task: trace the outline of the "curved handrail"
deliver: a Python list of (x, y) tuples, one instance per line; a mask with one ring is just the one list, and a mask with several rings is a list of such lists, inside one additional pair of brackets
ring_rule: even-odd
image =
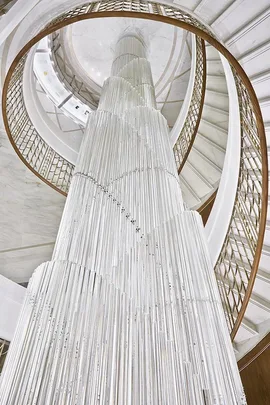
[(192, 94), (185, 121), (177, 140), (174, 145), (173, 150), (178, 172), (179, 175), (187, 159), (190, 152), (196, 136), (201, 118), (205, 96), (206, 82), (206, 61), (205, 42), (200, 37), (196, 36), (196, 64), (194, 81)]
[(32, 122), (25, 106), (23, 94), (23, 74), (28, 52), (19, 61), (16, 67), (9, 83), (9, 89), (6, 93), (3, 89), (3, 100), (5, 100), (4, 115), (3, 115), (6, 128), (11, 142), (15, 150), (27, 167), (46, 183), (61, 193), (67, 195), (68, 189), (71, 181), (74, 165), (61, 156), (51, 147), (44, 140), (37, 131)]
[[(208, 28), (191, 15), (177, 8), (152, 2), (132, 0), (107, 1), (84, 4), (66, 12), (55, 19), (25, 45), (13, 62), (7, 75), (3, 91), (3, 114), (6, 130), (17, 153), (27, 166), (46, 182), (50, 183), (47, 177), (38, 173), (36, 167), (28, 161), (34, 156), (34, 162), (39, 161), (39, 142), (32, 141), (32, 145), (28, 146), (29, 153), (25, 154), (22, 145), (16, 145), (21, 133), (29, 123), (29, 116), (25, 121), (25, 114), (19, 108), (13, 111), (13, 93), (18, 91), (18, 82), (17, 78), (21, 61), (32, 46), (45, 36), (67, 25), (84, 19), (112, 17), (134, 17), (159, 21), (189, 30), (208, 42), (227, 58), (233, 70), (237, 88), (241, 118), (242, 143), (240, 172), (238, 186), (232, 218), (219, 260), (216, 265), (215, 269), (229, 329), (233, 338), (243, 318), (255, 280), (262, 248), (266, 219), (268, 187), (267, 151), (263, 121), (258, 101), (252, 86), (244, 70), (230, 52), (220, 43), (216, 39)], [(59, 183), (52, 182), (52, 186), (65, 194)], [(56, 167), (58, 171), (65, 175), (61, 165)], [(67, 163), (69, 180), (72, 171)], [(231, 271), (232, 264), (236, 268)], [(39, 163), (42, 167), (42, 157)], [(67, 180), (65, 187), (69, 184)], [(250, 247), (249, 251), (246, 246)]]

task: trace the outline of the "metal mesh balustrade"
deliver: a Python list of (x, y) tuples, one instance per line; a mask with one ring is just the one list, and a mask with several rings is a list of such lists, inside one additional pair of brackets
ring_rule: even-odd
[(3, 339), (0, 339), (0, 376), (1, 374), (5, 360), (8, 350), (9, 346), (9, 342)]
[(258, 265), (259, 256), (257, 251), (258, 245), (258, 240), (262, 232), (261, 226), (263, 199), (263, 181), (263, 163), (263, 151), (261, 147), (256, 118), (251, 98), (239, 75), (235, 69), (233, 69), (238, 96), (241, 124), (241, 152), (239, 178), (235, 202), (230, 225), (226, 237), (224, 244), (215, 268), (218, 277), (218, 283), (226, 314), (229, 327), (234, 336), (239, 326), (240, 319), (247, 304), (256, 274), (256, 268)]
[[(241, 158), (238, 187), (231, 221), (223, 247), (215, 269), (229, 329), (233, 339), (239, 327), (245, 311), (252, 289), (258, 267), (262, 246), (266, 218), (268, 183), (267, 174), (267, 152), (262, 118), (257, 98), (246, 75), (234, 57), (217, 41), (213, 35), (203, 24), (187, 13), (171, 6), (145, 1), (123, 1), (119, 0), (90, 3), (77, 7), (59, 16), (43, 29), (37, 37), (36, 41), (58, 29), (81, 19), (94, 18), (95, 14), (106, 17), (113, 16), (139, 17), (166, 22), (189, 30), (202, 38), (218, 49), (229, 61), (233, 69), (238, 95), (241, 120)], [(18, 62), (13, 64), (4, 86), (3, 113), (8, 134), (17, 152), (29, 167), (40, 177), (64, 194), (67, 193), (74, 166), (68, 162), (46, 145), (31, 123), (23, 102), (22, 87), (22, 73), (25, 60), (23, 55), (30, 49), (31, 43), (23, 49), (17, 58)], [(195, 110), (190, 110), (193, 115)]]
[(26, 54), (20, 61), (16, 67), (10, 81), (6, 101), (6, 117), (12, 136), (12, 143), (16, 145), (16, 150), (18, 154), (29, 167), (40, 177), (59, 191), (63, 193), (67, 193), (70, 183), (74, 166), (51, 148), (39, 134), (31, 121), (24, 103), (22, 82), (23, 80), (23, 72), (27, 56)]
[(0, 0), (0, 16), (6, 14), (10, 9), (16, 2), (18, 0)]
[(206, 64), (205, 43), (198, 35), (196, 38), (196, 66), (194, 84), (190, 103), (185, 122), (173, 149), (178, 172), (179, 174), (183, 167), (194, 142), (197, 132), (202, 113), (202, 109), (204, 101), (206, 81)]

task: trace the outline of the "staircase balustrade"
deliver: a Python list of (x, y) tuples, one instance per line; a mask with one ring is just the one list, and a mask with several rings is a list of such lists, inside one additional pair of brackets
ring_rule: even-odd
[(0, 376), (2, 371), (4, 363), (8, 350), (9, 346), (9, 342), (5, 341), (7, 340), (0, 339)]
[(188, 157), (195, 139), (198, 129), (202, 113), (204, 101), (206, 84), (206, 61), (205, 42), (200, 37), (196, 36), (196, 66), (192, 94), (184, 124), (176, 142), (173, 149), (178, 172), (179, 175)]

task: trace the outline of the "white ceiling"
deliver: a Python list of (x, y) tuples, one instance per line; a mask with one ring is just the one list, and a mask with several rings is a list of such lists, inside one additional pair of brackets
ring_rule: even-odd
[[(64, 30), (65, 34), (64, 39), (65, 48), (68, 48), (76, 67), (79, 67), (86, 75), (90, 75), (93, 80), (101, 87), (105, 79), (110, 76), (111, 67), (114, 57), (114, 52), (115, 46), (119, 38), (123, 33), (133, 31), (138, 31), (142, 34), (148, 49), (148, 56), (152, 69), (153, 79), (155, 84), (160, 81), (169, 64), (173, 64), (177, 63), (178, 55), (174, 52), (175, 42), (183, 41), (184, 31), (176, 28), (170, 25), (155, 21), (151, 21), (129, 18), (106, 18), (81, 21), (69, 26)], [(175, 38), (175, 30), (177, 33), (177, 38)]]

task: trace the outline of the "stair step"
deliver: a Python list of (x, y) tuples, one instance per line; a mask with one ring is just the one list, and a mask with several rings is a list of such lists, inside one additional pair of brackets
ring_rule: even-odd
[[(260, 294), (253, 291), (250, 297), (250, 303), (254, 306), (258, 308), (257, 310), (261, 309), (262, 310), (270, 313), (270, 303), (268, 299), (263, 298)], [(218, 275), (217, 274), (217, 279), (220, 280), (228, 287), (231, 285), (233, 285), (234, 281), (229, 275), (231, 273), (229, 273), (226, 278), (227, 279), (224, 279)], [(239, 294), (237, 288), (233, 288), (234, 293)], [(244, 297), (244, 293), (240, 293), (242, 297), (243, 299)], [(253, 308), (253, 314), (255, 309), (257, 308)]]
[(210, 108), (218, 114), (220, 113), (226, 115), (224, 116), (229, 117), (229, 113), (228, 112), (221, 109), (220, 109), (214, 105), (206, 103), (204, 103), (204, 105), (206, 108)]
[(258, 331), (256, 326), (253, 322), (249, 320), (245, 317), (244, 317), (241, 323), (241, 326), (253, 335), (258, 335)]
[(206, 57), (207, 61), (210, 60), (220, 60), (219, 52), (218, 52), (216, 48), (211, 45), (207, 43), (205, 44), (210, 46), (206, 46), (206, 53)]
[(237, 334), (234, 339), (235, 344), (238, 349), (238, 351), (240, 351), (240, 347), (239, 346), (243, 344), (245, 342), (251, 339), (255, 339), (258, 335), (257, 333), (254, 333), (245, 327), (241, 324), (238, 330)]
[(216, 164), (211, 158), (205, 155), (194, 143), (192, 150), (197, 154), (211, 166), (217, 171), (221, 173), (222, 171), (221, 167)]
[(207, 68), (207, 73), (208, 75), (212, 75), (216, 76), (216, 75), (225, 77), (224, 76), (224, 71), (222, 63), (220, 59), (218, 60), (207, 60), (207, 65), (206, 70)]
[(214, 94), (218, 94), (218, 95), (226, 97), (229, 103), (229, 97), (227, 92), (222, 92), (217, 90), (209, 89), (206, 85), (206, 91)]
[(197, 176), (206, 184), (210, 191), (211, 190), (214, 188), (214, 185), (210, 183), (204, 175), (203, 173), (199, 172), (195, 166), (189, 161), (187, 160), (186, 162), (187, 166), (190, 166), (192, 170), (193, 171), (194, 171)]
[(257, 325), (258, 325), (268, 320), (269, 318), (269, 309), (268, 311), (265, 307), (264, 309), (264, 303), (261, 307), (260, 303), (255, 302), (254, 304), (252, 299), (250, 299), (245, 314), (246, 317), (251, 320)]
[(196, 152), (198, 151), (192, 149), (189, 155), (188, 160), (197, 170), (198, 171), (207, 178), (208, 182), (209, 182), (215, 186), (216, 186), (220, 179), (220, 174), (221, 172), (219, 168), (217, 168), (211, 164), (208, 159), (199, 152)]
[(215, 105), (217, 108), (222, 110), (226, 112), (229, 112), (229, 102), (228, 95), (220, 92), (210, 90), (206, 90), (205, 97), (205, 103), (211, 105)]
[(205, 136), (216, 144), (220, 146), (221, 148), (226, 149), (227, 141), (227, 136), (228, 134), (226, 130), (214, 124), (203, 119), (201, 119), (199, 127), (199, 133)]
[(200, 172), (190, 164), (187, 161), (181, 173), (181, 178), (183, 178), (190, 187), (195, 191), (196, 195), (200, 200), (207, 194), (211, 191), (213, 187), (212, 186), (207, 180), (204, 181), (203, 175), (198, 173), (200, 173)]
[(203, 119), (216, 125), (217, 125), (226, 130), (228, 130), (229, 116), (228, 112), (217, 108), (211, 105), (205, 103), (203, 109), (202, 115)]
[(270, 313), (270, 302), (266, 299), (261, 296), (257, 293), (254, 292), (251, 294), (250, 301), (252, 303), (261, 309)]
[(214, 91), (218, 91), (223, 93), (227, 93), (227, 86), (225, 76), (208, 75), (207, 73), (206, 85), (208, 90), (209, 89)]
[[(260, 268), (257, 271), (256, 279), (260, 280), (261, 281), (270, 285), (270, 273)], [(250, 271), (246, 266), (245, 269), (243, 263), (239, 260), (236, 259), (235, 262), (241, 271), (245, 272), (250, 273)], [(235, 267), (236, 267), (236, 265), (231, 263), (232, 266)]]
[(190, 208), (191, 208), (201, 202), (200, 198), (199, 197), (190, 185), (185, 179), (180, 173), (180, 175), (179, 177), (184, 199), (184, 200)]
[(205, 142), (209, 145), (215, 149), (216, 149), (224, 155), (225, 155), (226, 149), (221, 146), (212, 140), (210, 139), (206, 136), (199, 132), (198, 131), (197, 138), (198, 140), (198, 136)]

